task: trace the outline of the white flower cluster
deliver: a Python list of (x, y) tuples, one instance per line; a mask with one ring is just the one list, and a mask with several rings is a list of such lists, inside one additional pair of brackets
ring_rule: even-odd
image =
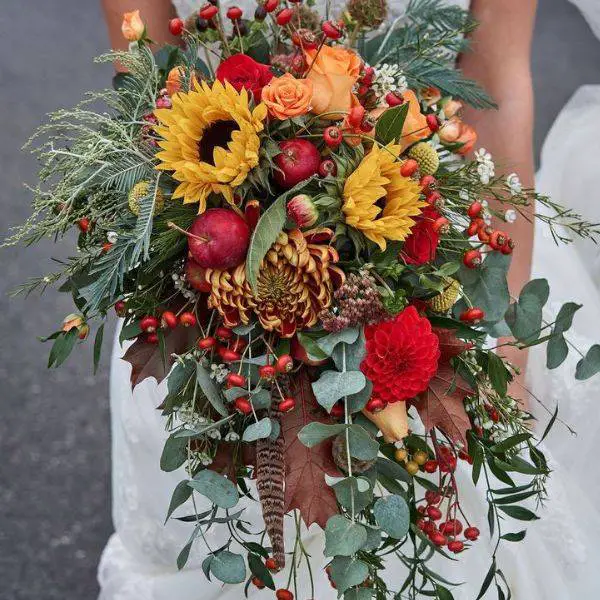
[(174, 283), (174, 287), (188, 300), (193, 301), (196, 297), (196, 293), (192, 290), (187, 287), (185, 281), (185, 274), (181, 274), (173, 273), (171, 276)]
[(517, 212), (516, 210), (511, 208), (512, 209), (507, 209), (504, 215), (504, 218), (505, 222), (510, 223), (514, 223), (517, 219)]
[(226, 378), (230, 371), (224, 364), (214, 364), (214, 363), (210, 365), (210, 378), (215, 380), (216, 382), (220, 384), (224, 382)]
[(481, 183), (485, 185), (489, 184), (491, 179), (495, 174), (495, 166), (490, 153), (485, 148), (481, 148), (475, 152), (475, 158), (478, 164), (477, 169)]
[(407, 81), (398, 65), (384, 63), (376, 69), (374, 78), (372, 88), (378, 98), (383, 98), (390, 92), (404, 93), (408, 88)]
[(239, 440), (239, 436), (235, 431), (231, 430), (226, 434), (226, 435), (224, 439), (226, 442), (235, 442)]
[(512, 173), (507, 176), (506, 181), (507, 186), (510, 191), (512, 196), (516, 196), (522, 192), (522, 185), (518, 176), (516, 173)]

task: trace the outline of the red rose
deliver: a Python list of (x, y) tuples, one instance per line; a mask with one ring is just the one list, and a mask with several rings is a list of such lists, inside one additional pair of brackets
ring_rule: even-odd
[(433, 224), (440, 215), (433, 207), (427, 206), (423, 210), (421, 215), (416, 220), (416, 224), (411, 228), (411, 233), (407, 238), (404, 243), (401, 253), (402, 258), (409, 264), (420, 265), (434, 260), (439, 242), (439, 234), (433, 231)]
[(223, 83), (227, 81), (239, 92), (243, 87), (253, 94), (255, 102), (259, 102), (261, 97), (262, 88), (269, 83), (273, 76), (269, 66), (257, 62), (250, 57), (244, 54), (236, 54), (221, 62), (216, 71), (216, 78)]

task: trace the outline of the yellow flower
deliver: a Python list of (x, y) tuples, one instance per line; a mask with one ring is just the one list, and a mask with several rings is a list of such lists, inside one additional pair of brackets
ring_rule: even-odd
[(427, 204), (419, 199), (421, 190), (419, 184), (410, 178), (402, 176), (400, 172), (400, 164), (397, 159), (401, 151), (401, 146), (392, 144), (382, 148), (374, 146), (370, 152), (361, 162), (353, 173), (349, 176), (344, 185), (342, 210), (345, 215), (347, 224), (359, 230), (369, 239), (378, 244), (383, 251), (386, 247), (386, 240), (403, 241), (410, 233), (410, 229), (415, 223), (414, 217), (419, 215), (422, 207)]
[(145, 26), (140, 16), (140, 10), (136, 10), (131, 12), (124, 12), (123, 17), (122, 26), (121, 26), (123, 37), (127, 40), (131, 42), (140, 40), (144, 34)]
[(233, 190), (244, 182), (250, 170), (258, 165), (260, 141), (258, 134), (263, 128), (268, 109), (261, 103), (251, 111), (247, 90), (236, 91), (228, 82), (224, 84), (217, 81), (211, 87), (205, 82), (194, 82), (192, 91), (185, 93), (179, 92), (172, 97), (172, 108), (155, 110), (155, 114), (160, 123), (156, 130), (164, 139), (158, 143), (163, 150), (156, 155), (161, 162), (156, 169), (173, 171), (173, 178), (180, 183), (173, 195), (174, 199), (183, 198), (185, 203), (199, 203), (199, 214), (205, 210), (207, 197), (211, 193), (220, 193), (232, 204)]

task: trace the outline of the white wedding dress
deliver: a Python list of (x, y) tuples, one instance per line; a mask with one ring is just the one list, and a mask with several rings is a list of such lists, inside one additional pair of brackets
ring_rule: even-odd
[[(156, 409), (165, 394), (165, 383), (157, 386), (155, 380), (145, 380), (132, 394), (129, 383), (130, 365), (120, 359), (123, 351), (115, 340), (112, 365), (111, 388), (114, 532), (104, 551), (99, 568), (100, 600), (183, 600), (242, 599), (242, 587), (207, 582), (199, 566), (206, 551), (201, 539), (194, 544), (189, 562), (184, 570), (178, 572), (175, 559), (194, 529), (189, 524), (171, 520), (165, 525), (165, 515), (173, 489), (185, 476), (182, 470), (167, 474), (158, 467), (165, 436), (165, 420)], [(600, 396), (600, 378), (578, 383), (572, 378), (577, 358), (573, 352), (562, 368), (546, 372), (544, 349), (532, 348), (528, 373), (530, 388), (552, 408), (560, 402), (560, 416), (578, 431), (576, 439), (558, 424), (545, 445), (554, 472), (549, 485), (549, 501), (540, 522), (530, 524), (525, 542), (505, 545), (499, 556), (499, 564), (510, 582), (515, 600), (589, 600), (600, 588), (594, 566), (600, 564), (597, 542), (600, 536), (600, 518), (591, 499), (599, 498), (600, 484), (594, 450), (600, 429), (600, 421), (595, 404)], [(581, 88), (557, 120), (544, 146), (538, 190), (585, 214), (590, 220), (600, 221), (600, 205), (591, 203), (600, 149), (600, 89), (589, 87)], [(577, 315), (569, 339), (584, 350), (600, 338), (600, 322), (596, 317), (600, 302), (600, 253), (595, 245), (582, 243), (558, 249), (542, 225), (537, 225), (533, 276), (548, 278), (552, 292), (548, 317), (553, 317), (563, 302), (573, 300), (585, 305)], [(438, 571), (453, 582), (466, 582), (453, 592), (456, 600), (474, 600), (490, 563), (490, 549), (483, 535), (474, 550), (461, 555), (457, 563), (437, 563)], [(307, 544), (317, 574), (315, 599), (325, 600), (336, 596), (323, 574), (322, 533), (313, 526)], [(485, 503), (482, 491), (471, 488), (467, 471), (461, 472), (464, 508), (485, 531)], [(579, 0), (600, 34), (600, 0)], [(185, 18), (201, 0), (175, 0), (176, 7)], [(211, 548), (218, 548), (226, 539), (213, 527), (206, 537)], [(247, 520), (260, 520), (260, 509), (255, 502), (246, 507)], [(301, 581), (297, 600), (309, 600), (312, 596), (307, 581)], [(393, 17), (401, 14), (408, 0), (391, 0)], [(393, 590), (402, 580), (402, 569), (391, 567)], [(253, 12), (254, 2), (226, 0), (222, 5), (235, 4)], [(522, 529), (520, 522), (507, 523), (513, 532)], [(251, 585), (248, 596), (258, 598), (261, 593)], [(484, 598), (497, 598), (494, 585)], [(181, 508), (177, 514), (192, 514), (192, 508)], [(539, 411), (541, 422), (547, 421), (547, 415)], [(456, 1), (466, 7), (468, 0)]]

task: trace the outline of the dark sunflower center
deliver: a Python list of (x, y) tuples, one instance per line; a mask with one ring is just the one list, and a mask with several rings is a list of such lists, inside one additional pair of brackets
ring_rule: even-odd
[(238, 124), (232, 120), (225, 120), (223, 121), (217, 121), (209, 125), (204, 131), (201, 138), (198, 143), (198, 147), (199, 159), (204, 162), (214, 165), (213, 152), (216, 146), (226, 148), (228, 143), (231, 141), (233, 132), (239, 130)]

